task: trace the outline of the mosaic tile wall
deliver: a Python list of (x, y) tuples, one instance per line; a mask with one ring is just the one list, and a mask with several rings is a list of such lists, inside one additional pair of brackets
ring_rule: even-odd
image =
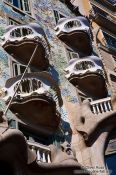
[[(51, 65), (48, 70), (50, 73), (59, 84), (61, 91), (62, 97), (68, 102), (70, 102), (74, 104), (78, 103), (78, 101), (76, 91), (69, 82), (65, 79), (64, 68), (66, 68), (68, 63), (68, 59), (67, 56), (66, 51), (62, 42), (56, 37), (54, 28), (56, 24), (53, 10), (56, 10), (62, 13), (66, 16), (68, 17), (72, 17), (74, 16), (69, 10), (66, 6), (57, 0), (34, 0), (32, 4), (33, 15), (36, 21), (36, 22), (40, 24), (44, 30), (48, 39), (50, 46), (51, 50), (51, 54), (50, 63)], [(21, 23), (27, 23), (32, 22), (32, 19), (27, 15), (23, 16), (19, 13), (15, 12), (12, 8), (7, 5), (0, 3), (0, 37), (2, 36), (8, 23), (8, 19), (5, 18), (5, 16), (8, 16), (13, 19), (20, 22)], [(10, 77), (9, 62), (10, 57), (4, 52), (2, 48), (0, 48), (0, 88), (5, 86), (4, 85), (6, 80)], [(68, 112), (64, 104), (62, 108), (60, 110), (62, 118), (64, 122), (69, 122), (69, 119)], [(67, 126), (65, 123), (61, 125), (63, 126), (64, 130), (67, 130)]]

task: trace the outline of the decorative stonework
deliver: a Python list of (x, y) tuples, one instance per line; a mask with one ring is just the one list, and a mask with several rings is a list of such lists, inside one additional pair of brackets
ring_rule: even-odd
[[(8, 170), (5, 174), (14, 175), (18, 173), (25, 174), (61, 175), (90, 174), (86, 169), (90, 170), (91, 174), (102, 175), (107, 175), (108, 172), (104, 163), (104, 153), (109, 134), (116, 128), (115, 122), (116, 118), (115, 104), (116, 98), (108, 91), (109, 83), (105, 74), (101, 58), (97, 55), (96, 57), (94, 52), (95, 42), (93, 39), (91, 23), (87, 17), (81, 15), (78, 10), (78, 7), (74, 7), (70, 1), (46, 0), (35, 0), (31, 2), (31, 16), (20, 10), (16, 9), (15, 5), (8, 3), (0, 3), (0, 40), (3, 47), (7, 52), (6, 54), (1, 47), (0, 52), (0, 94), (1, 98), (0, 103), (0, 133), (0, 173), (4, 170), (3, 174)], [(22, 66), (26, 66), (36, 45), (38, 43), (38, 50), (30, 67), (31, 73), (26, 73), (13, 99), (13, 95), (21, 79), (22, 72), (18, 72), (18, 76), (10, 78), (14, 75), (12, 70), (14, 61)], [(9, 18), (20, 24), (8, 27), (5, 32), (5, 28), (9, 22)], [(7, 115), (3, 115), (7, 106), (12, 98)], [(12, 127), (18, 129), (9, 129), (12, 119), (16, 124)], [(68, 56), (73, 53), (78, 53), (78, 58), (72, 57)], [(82, 100), (88, 98), (92, 102)], [(50, 144), (47, 143), (51, 137)], [(54, 10), (57, 14), (55, 17)], [(43, 70), (48, 71), (43, 73)], [(28, 134), (24, 132), (29, 132)], [(54, 143), (57, 147), (53, 145)]]
[(62, 41), (74, 51), (78, 53), (82, 54), (86, 56), (87, 55), (91, 55), (92, 51), (91, 39), (92, 41), (90, 26), (88, 19), (84, 17), (80, 16), (79, 16), (75, 18), (65, 18), (61, 19), (55, 28), (56, 34), (59, 38)]

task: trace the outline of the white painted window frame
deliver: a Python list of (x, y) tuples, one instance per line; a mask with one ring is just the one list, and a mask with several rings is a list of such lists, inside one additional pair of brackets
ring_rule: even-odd
[[(30, 6), (30, 1), (28, 0), (21, 0), (17, 2), (19, 2), (19, 5), (20, 9), (27, 13), (31, 13)], [(22, 8), (24, 9), (21, 9), (21, 5), (20, 1), (22, 2)], [(26, 7), (27, 5), (29, 10), (26, 10)], [(24, 3), (24, 1), (25, 1), (25, 2)]]
[[(21, 66), (26, 67), (26, 66), (15, 61), (11, 59), (10, 60), (9, 64), (10, 66), (10, 72), (12, 77), (20, 75), (21, 75), (21, 69), (20, 68)], [(17, 66), (18, 74), (18, 75), (15, 74), (15, 64)], [(29, 67), (27, 73), (31, 73), (31, 71)]]

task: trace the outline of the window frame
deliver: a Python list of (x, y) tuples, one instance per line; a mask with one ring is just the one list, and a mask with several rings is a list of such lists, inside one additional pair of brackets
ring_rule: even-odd
[[(68, 57), (68, 61), (72, 60), (70, 59), (75, 59), (75, 58), (79, 59), (79, 54), (75, 52), (70, 50), (71, 49), (66, 49)], [(73, 54), (77, 55), (74, 57)]]
[(109, 44), (107, 39), (106, 39), (105, 35), (107, 35), (107, 38), (109, 35), (109, 41), (110, 39), (110, 38), (116, 40), (114, 36), (103, 30), (103, 34), (106, 41), (108, 47), (110, 47), (114, 49), (116, 48), (114, 45), (114, 47), (110, 44)]
[[(30, 16), (31, 12), (31, 5), (30, 0), (20, 0), (14, 1), (17, 3), (15, 4), (13, 0), (9, 1), (10, 0), (6, 0), (6, 2), (19, 9), (24, 12), (29, 14)], [(27, 9), (28, 7), (28, 11)], [(24, 3), (24, 1), (25, 1), (25, 2)], [(17, 5), (16, 6), (16, 4), (17, 4)]]
[[(8, 25), (19, 25), (20, 23), (13, 19), (9, 17), (8, 20)], [(10, 23), (13, 22), (13, 24)]]
[[(68, 17), (66, 15), (59, 11), (55, 9), (53, 10), (55, 22), (57, 24), (59, 20), (63, 18), (64, 17), (64, 18)], [(62, 15), (63, 17), (61, 17), (59, 16)]]
[[(19, 66), (27, 67), (25, 65), (21, 64), (20, 63), (15, 61), (16, 60), (10, 59), (9, 60), (10, 73), (11, 77), (14, 77), (22, 74), (20, 74), (21, 70), (20, 72), (20, 67)], [(19, 67), (17, 68), (18, 70), (18, 74), (16, 76), (14, 68), (15, 65)], [(29, 67), (27, 73), (31, 73), (31, 69)]]
[[(30, 10), (30, 1), (28, 0), (21, 0), (19, 1), (18, 2), (19, 8), (23, 11), (27, 13), (31, 13)], [(28, 6), (28, 10), (26, 10), (26, 6)], [(25, 2), (24, 3), (24, 1), (25, 1)]]

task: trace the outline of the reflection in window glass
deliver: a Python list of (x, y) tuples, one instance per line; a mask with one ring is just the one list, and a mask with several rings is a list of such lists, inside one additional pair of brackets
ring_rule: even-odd
[(109, 2), (113, 4), (115, 4), (116, 2), (116, 0), (106, 0)]
[(106, 40), (108, 46), (113, 48), (116, 49), (116, 39), (104, 32), (103, 31), (104, 35), (104, 36)]
[(59, 11), (54, 10), (54, 15), (56, 23), (56, 25), (61, 18), (65, 18), (65, 16), (58, 12)]
[(16, 7), (19, 8), (24, 11), (30, 13), (30, 7), (29, 0), (7, 0), (7, 2), (12, 4)]
[(116, 154), (111, 154), (113, 155), (106, 156), (106, 163), (109, 170), (110, 175), (116, 175)]

